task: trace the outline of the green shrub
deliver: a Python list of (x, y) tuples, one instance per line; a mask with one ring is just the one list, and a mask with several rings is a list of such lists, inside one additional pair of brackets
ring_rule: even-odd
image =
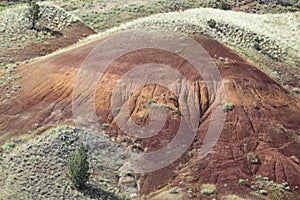
[(239, 179), (239, 184), (243, 185), (244, 186), (248, 186), (248, 182), (247, 184), (246, 180), (243, 179)]
[(253, 46), (257, 51), (260, 51), (261, 49), (260, 44), (257, 42), (255, 42)]
[(213, 19), (211, 19), (207, 21), (208, 26), (211, 28), (215, 28), (216, 24), (216, 21)]
[(7, 153), (8, 151), (8, 153), (12, 151), (14, 151), (12, 150), (16, 147), (16, 143), (12, 142), (9, 142), (5, 144), (4, 147)]
[(6, 7), (6, 2), (0, 2), (0, 7)]
[(220, 2), (218, 6), (219, 9), (224, 10), (230, 10), (230, 8), (227, 4), (227, 1), (224, 1), (224, 0)]
[(78, 189), (82, 189), (85, 187), (90, 175), (89, 170), (89, 164), (87, 160), (88, 157), (87, 152), (87, 151), (82, 143), (81, 144), (74, 155), (71, 155), (68, 160), (68, 174), (74, 186)]
[(177, 194), (178, 193), (177, 188), (178, 187), (175, 187), (169, 190), (170, 195), (171, 194)]
[(228, 112), (228, 111), (232, 111), (234, 107), (235, 106), (231, 103), (226, 103), (223, 107), (223, 111)]
[(202, 184), (201, 190), (200, 192), (205, 195), (210, 195), (215, 193), (216, 191), (216, 186), (212, 184), (204, 184), (203, 186)]

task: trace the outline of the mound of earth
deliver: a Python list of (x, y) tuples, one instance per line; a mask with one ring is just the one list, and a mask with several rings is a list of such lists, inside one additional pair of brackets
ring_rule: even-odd
[[(34, 138), (23, 144), (17, 143), (7, 143), (4, 147), (3, 153), (0, 157), (0, 175), (1, 173), (0, 184), (1, 188), (0, 195), (0, 199), (96, 199), (101, 199), (105, 200), (109, 199), (118, 200), (124, 199), (122, 193), (124, 192), (122, 186), (124, 187), (122, 180), (128, 177), (125, 171), (119, 170), (124, 164), (128, 156), (130, 156), (130, 152), (123, 149), (118, 145), (112, 143), (109, 138), (101, 133), (91, 133), (77, 128), (62, 126), (50, 130), (46, 132), (41, 136)], [(81, 142), (85, 144), (88, 151), (88, 160), (90, 169), (93, 173), (89, 180), (87, 188), (82, 192), (77, 192), (73, 187), (68, 176), (67, 160), (70, 155), (75, 153)], [(131, 194), (136, 194), (136, 187), (131, 191)], [(132, 185), (137, 185), (134, 181)]]
[[(298, 91), (300, 86), (299, 79), (299, 44), (298, 40), (300, 40), (297, 27), (299, 24), (299, 19), (300, 15), (298, 13), (274, 14), (253, 14), (215, 9), (207, 8), (201, 8), (197, 9), (192, 9), (180, 12), (176, 12), (153, 15), (149, 17), (138, 19), (116, 28), (110, 29), (105, 32), (86, 38), (92, 40), (99, 37), (108, 36), (119, 31), (132, 29), (161, 30), (181, 32), (189, 34), (203, 34), (208, 35), (224, 44), (228, 45), (239, 52), (243, 56), (247, 59), (251, 60), (258, 68), (278, 82), (283, 86), (291, 91)], [(290, 35), (286, 37), (282, 37), (282, 35)]]
[[(159, 85), (153, 84), (147, 85), (130, 95), (130, 116), (136, 124), (147, 125), (150, 120), (147, 110), (147, 105), (161, 106), (167, 109), (167, 120), (163, 128), (155, 137), (143, 139), (136, 139), (127, 135), (118, 128), (112, 114), (110, 98), (115, 85), (122, 75), (133, 66), (143, 63), (162, 63), (192, 77), (193, 83), (197, 89), (199, 98), (189, 99), (191, 104), (197, 104), (201, 110), (201, 123), (198, 129), (196, 138), (190, 148), (173, 164), (157, 171), (136, 176), (140, 194), (148, 194), (159, 189), (175, 187), (187, 197), (194, 199), (215, 197), (220, 198), (226, 195), (238, 194), (248, 199), (255, 199), (262, 198), (266, 195), (271, 196), (278, 192), (283, 195), (299, 194), (300, 166), (299, 167), (300, 151), (299, 133), (300, 129), (300, 102), (292, 96), (277, 83), (233, 52), (216, 41), (204, 36), (194, 35), (195, 39), (204, 47), (214, 60), (221, 74), (227, 94), (226, 102), (233, 104), (228, 111), (222, 133), (215, 148), (205, 157), (201, 159), (198, 154), (210, 121), (211, 111), (211, 103), (215, 101), (216, 97), (209, 94), (200, 76), (195, 76), (189, 63), (183, 61), (176, 55), (169, 55), (162, 51), (151, 49), (129, 53), (113, 62), (99, 82), (96, 92), (95, 106), (99, 122), (106, 130), (106, 134), (114, 141), (132, 149), (137, 152), (146, 152), (161, 148), (169, 142), (177, 132), (181, 111), (178, 104), (178, 98), (165, 88)], [(63, 51), (30, 61), (29, 63), (20, 65), (15, 73), (21, 77), (17, 82), (23, 86), (21, 92), (9, 100), (3, 100), (0, 105), (1, 143), (28, 133), (38, 134), (51, 127), (61, 124), (73, 124), (72, 107), (72, 95), (76, 74), (81, 64), (90, 52), (102, 40), (97, 40)], [(215, 189), (209, 197), (199, 188), (205, 187), (207, 183), (214, 185)], [(128, 84), (118, 96), (126, 95), (130, 88)], [(182, 86), (178, 94), (183, 95), (190, 93)], [(282, 186), (282, 190), (273, 189)]]
[(29, 29), (30, 25), (30, 22), (26, 16), (27, 9), (27, 5), (20, 5), (0, 12), (1, 23), (0, 24), (0, 38), (1, 42), (0, 51), (0, 64), (14, 63), (17, 61), (21, 61), (28, 60), (32, 58), (42, 56), (75, 43), (79, 40), (95, 33), (95, 31), (83, 23), (77, 18), (59, 7), (46, 3), (40, 3), (40, 9), (41, 17), (37, 22), (36, 27), (37, 31)]
[[(51, 2), (71, 12), (73, 12), (83, 20), (87, 24), (100, 32), (113, 27), (118, 26), (125, 22), (131, 21), (138, 18), (153, 15), (153, 14), (170, 12), (187, 10), (187, 9), (203, 7), (218, 8), (220, 7), (220, 0), (201, 1), (197, 0), (153, 0), (149, 1), (143, 0), (136, 0), (132, 1), (124, 0), (106, 0), (104, 1), (92, 0), (88, 2), (82, 0), (72, 1), (64, 0), (66, 1), (56, 0), (52, 0)], [(251, 13), (278, 13), (295, 12), (300, 11), (299, 1), (295, 0), (283, 1), (279, 0), (269, 1), (264, 1), (242, 0), (244, 1), (227, 0), (226, 6), (222, 9), (226, 9)]]

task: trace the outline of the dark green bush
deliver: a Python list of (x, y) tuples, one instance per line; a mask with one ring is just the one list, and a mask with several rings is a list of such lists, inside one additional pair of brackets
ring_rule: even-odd
[(216, 21), (213, 19), (211, 19), (207, 21), (208, 26), (211, 28), (215, 28), (216, 24)]
[(0, 2), (0, 7), (6, 7), (6, 2)]
[(31, 25), (30, 29), (36, 30), (36, 27), (35, 26), (37, 21), (40, 19), (41, 15), (40, 11), (40, 7), (37, 3), (36, 0), (28, 0), (28, 9), (26, 15), (27, 18), (31, 21)]
[(90, 175), (89, 170), (89, 163), (87, 160), (88, 157), (87, 152), (87, 151), (82, 143), (77, 150), (76, 154), (70, 156), (68, 160), (68, 174), (73, 184), (77, 189), (81, 189), (85, 188), (85, 187)]
[(218, 6), (219, 9), (224, 10), (230, 10), (230, 8), (227, 4), (227, 1), (224, 1), (224, 0), (220, 2)]

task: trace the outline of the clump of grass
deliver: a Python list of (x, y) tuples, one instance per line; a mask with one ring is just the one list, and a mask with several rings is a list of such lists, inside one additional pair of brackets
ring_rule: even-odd
[(16, 143), (14, 142), (9, 142), (5, 144), (4, 147), (4, 148), (6, 151), (6, 152), (10, 153), (8, 152), (14, 151), (12, 150), (16, 147)]
[(6, 7), (6, 2), (0, 2), (0, 7)]
[(244, 200), (244, 199), (236, 195), (229, 195), (225, 197), (225, 200)]
[(201, 191), (200, 192), (205, 195), (211, 195), (215, 193), (216, 191), (216, 186), (213, 184), (203, 184), (201, 188)]
[(246, 180), (244, 179), (239, 179), (239, 184), (243, 185), (244, 186), (248, 186), (248, 184)]
[(170, 195), (171, 194), (177, 194), (178, 193), (177, 188), (178, 187), (175, 187), (169, 190)]
[(293, 88), (292, 92), (296, 94), (300, 94), (300, 89), (298, 88)]
[(223, 108), (223, 111), (226, 112), (232, 111), (234, 107), (234, 104), (232, 103), (226, 103)]
[(105, 130), (109, 128), (111, 126), (109, 124), (105, 123), (103, 123), (102, 126), (103, 129)]
[(251, 164), (259, 164), (259, 160), (256, 154), (252, 153), (248, 153), (247, 156), (247, 161)]

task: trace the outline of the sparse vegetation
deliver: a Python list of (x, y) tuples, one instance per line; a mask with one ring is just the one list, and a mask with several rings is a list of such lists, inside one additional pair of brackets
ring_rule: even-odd
[(169, 190), (170, 195), (171, 194), (177, 194), (178, 192), (176, 187), (175, 187)]
[(250, 153), (247, 154), (247, 160), (249, 164), (259, 164), (259, 160), (256, 154), (250, 152)]
[(3, 69), (4, 73), (0, 76), (0, 90), (2, 90), (2, 94), (0, 96), (0, 100), (9, 99), (17, 94), (18, 94), (22, 87), (22, 85), (21, 84), (16, 82), (20, 77), (20, 76), (16, 74), (16, 73), (19, 63), (17, 62), (13, 64), (9, 64), (2, 66), (0, 66), (0, 69)]
[(286, 182), (280, 183), (282, 184), (275, 183), (267, 177), (257, 176), (255, 177), (256, 181), (251, 182), (251, 186), (249, 183), (248, 185), (248, 180), (241, 179), (239, 180), (239, 184), (249, 187), (256, 192), (251, 194), (255, 196), (263, 195), (261, 196), (266, 196), (269, 198), (266, 198), (272, 200), (277, 199), (282, 197), (286, 197), (286, 195), (290, 195), (290, 188), (288, 183)]
[(223, 107), (223, 111), (226, 112), (232, 111), (234, 108), (234, 107), (233, 103), (226, 103)]
[(224, 200), (244, 200), (244, 199), (236, 195), (229, 195), (225, 197)]
[(77, 150), (76, 154), (70, 156), (68, 160), (68, 173), (71, 180), (74, 185), (77, 189), (81, 189), (85, 188), (90, 175), (89, 168), (89, 162), (87, 161), (88, 157), (88, 155), (85, 148), (83, 143), (81, 143), (81, 144)]
[(216, 191), (216, 186), (213, 184), (203, 184), (201, 188), (201, 191), (200, 192), (205, 195), (211, 195), (215, 193)]

